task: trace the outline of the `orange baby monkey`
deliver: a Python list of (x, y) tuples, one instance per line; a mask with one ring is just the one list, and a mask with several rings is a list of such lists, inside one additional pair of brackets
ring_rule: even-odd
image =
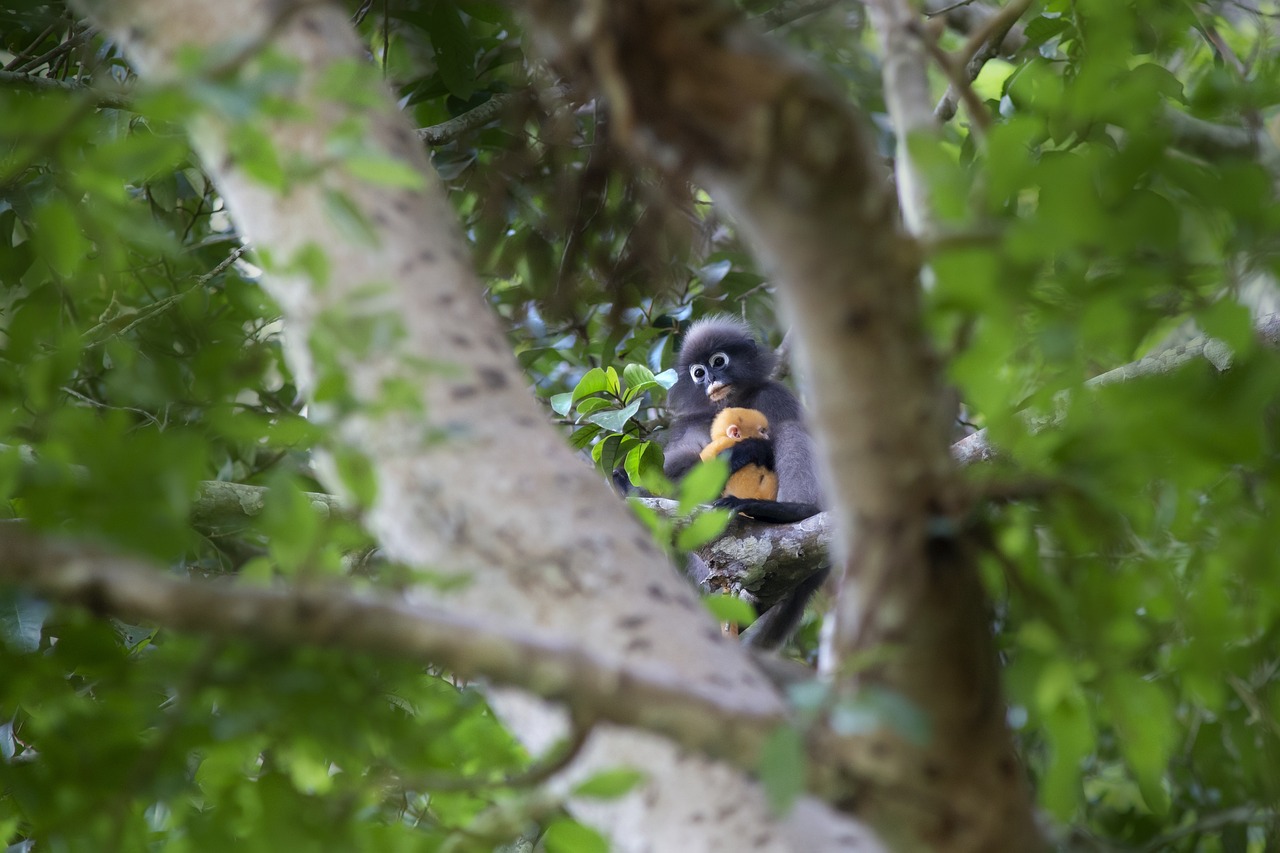
[(711, 441), (702, 450), (700, 456), (703, 461), (713, 458), (726, 451), (733, 450), (730, 460), (732, 473), (721, 496), (760, 500), (777, 500), (778, 480), (774, 468), (773, 447), (769, 435), (767, 418), (759, 410), (731, 407), (723, 410), (715, 417), (710, 431)]

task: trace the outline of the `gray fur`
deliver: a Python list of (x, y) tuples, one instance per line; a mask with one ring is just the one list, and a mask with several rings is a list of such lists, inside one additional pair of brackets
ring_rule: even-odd
[[(710, 426), (717, 412), (728, 405), (760, 410), (769, 421), (779, 485), (778, 501), (795, 505), (812, 504), (810, 515), (819, 511), (824, 502), (812, 439), (804, 425), (802, 408), (792, 391), (770, 378), (776, 362), (772, 350), (761, 344), (749, 326), (737, 319), (723, 315), (706, 318), (692, 325), (684, 338), (677, 361), (678, 380), (668, 396), (673, 418), (664, 449), (664, 474), (677, 480), (698, 462), (701, 449), (710, 441)], [(766, 611), (748, 633), (754, 645), (773, 647), (784, 641), (798, 622), (809, 596), (817, 589), (825, 575), (825, 569), (802, 584), (790, 596)], [(728, 397), (718, 402), (709, 399), (707, 388), (712, 381), (721, 381), (730, 385)], [(719, 370), (709, 367), (713, 354), (727, 354), (729, 363)], [(707, 570), (693, 557), (690, 572), (696, 578)], [(706, 375), (701, 383), (691, 376), (693, 366), (702, 366)]]

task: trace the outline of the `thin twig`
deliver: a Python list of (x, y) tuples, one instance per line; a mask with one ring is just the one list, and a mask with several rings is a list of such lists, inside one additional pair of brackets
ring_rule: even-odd
[(408, 787), (436, 792), (471, 791), (496, 788), (531, 788), (541, 784), (569, 765), (581, 752), (592, 730), (591, 724), (573, 725), (568, 741), (527, 769), (510, 775), (494, 778), (437, 774), (416, 774), (400, 777), (400, 782)]
[(496, 94), (480, 105), (445, 122), (420, 129), (416, 132), (425, 144), (432, 146), (440, 146), (452, 142), (465, 133), (477, 129), (494, 120), (509, 107), (529, 97), (529, 92), (517, 92)]
[(942, 69), (951, 82), (947, 93), (957, 92), (965, 104), (972, 124), (984, 135), (990, 128), (992, 120), (986, 106), (970, 86), (970, 81), (961, 65), (945, 52), (936, 41), (925, 34), (922, 27), (921, 37), (930, 55)]
[(78, 34), (74, 35), (40, 56), (29, 60), (12, 70), (20, 72), (29, 72), (48, 62), (55, 60), (60, 56), (90, 39), (97, 34), (97, 28), (90, 27)]
[(961, 1), (940, 9), (932, 11), (925, 11), (925, 18), (932, 18), (946, 14), (950, 12), (969, 5), (975, 0), (959, 0)]
[[(426, 145), (439, 146), (452, 142), (465, 133), (479, 128), (497, 119), (500, 114), (513, 105), (533, 97), (530, 89), (518, 92), (501, 93), (491, 96), (489, 100), (470, 110), (442, 123), (418, 129), (418, 136)], [(545, 91), (546, 96), (557, 99), (564, 98), (568, 93), (568, 88), (563, 86), (555, 86)]]
[(955, 78), (935, 109), (935, 117), (943, 123), (955, 116), (958, 91), (972, 112), (970, 98), (965, 96), (965, 92), (972, 93), (970, 84), (975, 80), (987, 62), (998, 54), (1000, 46), (1018, 20), (1031, 5), (1031, 0), (1015, 0), (988, 19), (972, 33), (961, 52), (959, 61), (954, 63), (957, 71), (962, 61), (965, 69), (960, 85)]
[(68, 81), (0, 69), (0, 84), (26, 88), (45, 93), (54, 92), (76, 95), (88, 95), (95, 106), (109, 108), (123, 109), (128, 107), (129, 99), (126, 94), (106, 92), (102, 89)]
[(14, 71), (22, 64), (31, 58), (31, 52), (50, 35), (54, 32), (61, 22), (57, 20), (51, 24), (38, 36), (32, 41), (29, 47), (19, 52), (11, 62), (4, 66), (3, 70), (10, 71)]
[(766, 30), (773, 30), (792, 23), (801, 19), (827, 10), (838, 4), (838, 0), (811, 0), (811, 2), (778, 6), (759, 16), (758, 20)]
[(85, 345), (86, 349), (98, 346), (113, 338), (127, 334), (143, 323), (173, 307), (193, 291), (203, 286), (232, 265), (247, 251), (248, 247), (242, 245), (237, 247), (224, 259), (207, 273), (198, 276), (190, 287), (155, 302), (138, 312), (128, 324), (118, 329), (113, 329), (111, 334), (95, 339), (93, 338), (105, 330), (111, 329), (120, 319), (120, 315), (102, 321), (82, 334), (89, 341)]

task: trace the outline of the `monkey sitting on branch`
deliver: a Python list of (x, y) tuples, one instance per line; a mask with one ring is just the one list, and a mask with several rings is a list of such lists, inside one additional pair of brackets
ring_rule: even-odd
[[(812, 441), (805, 426), (800, 402), (791, 391), (771, 378), (776, 358), (772, 350), (763, 345), (749, 326), (736, 318), (720, 315), (699, 320), (690, 327), (681, 344), (677, 359), (678, 378), (668, 397), (672, 420), (664, 446), (664, 475), (677, 481), (699, 462), (717, 416), (726, 408), (745, 408), (759, 411), (768, 423), (777, 491), (772, 500), (723, 496), (716, 503), (761, 522), (786, 524), (806, 519), (821, 511), (822, 489)], [(747, 643), (767, 649), (784, 643), (803, 615), (805, 604), (827, 576), (825, 567), (799, 584), (794, 590), (765, 610), (744, 637)], [(695, 582), (704, 585), (709, 567), (695, 555), (690, 556), (687, 571)], [(731, 456), (730, 470), (741, 468)], [(738, 454), (742, 441), (730, 452)]]
[(703, 462), (729, 450), (731, 474), (721, 495), (746, 500), (777, 500), (778, 480), (774, 467), (773, 445), (769, 435), (767, 418), (759, 410), (737, 407), (730, 407), (722, 410), (715, 418), (711, 427), (711, 441), (700, 451)]

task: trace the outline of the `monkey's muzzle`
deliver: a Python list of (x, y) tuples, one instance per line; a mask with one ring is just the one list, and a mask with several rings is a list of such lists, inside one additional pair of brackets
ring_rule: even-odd
[(727, 397), (733, 387), (729, 384), (717, 381), (710, 384), (707, 388), (707, 396), (714, 402), (720, 403)]

